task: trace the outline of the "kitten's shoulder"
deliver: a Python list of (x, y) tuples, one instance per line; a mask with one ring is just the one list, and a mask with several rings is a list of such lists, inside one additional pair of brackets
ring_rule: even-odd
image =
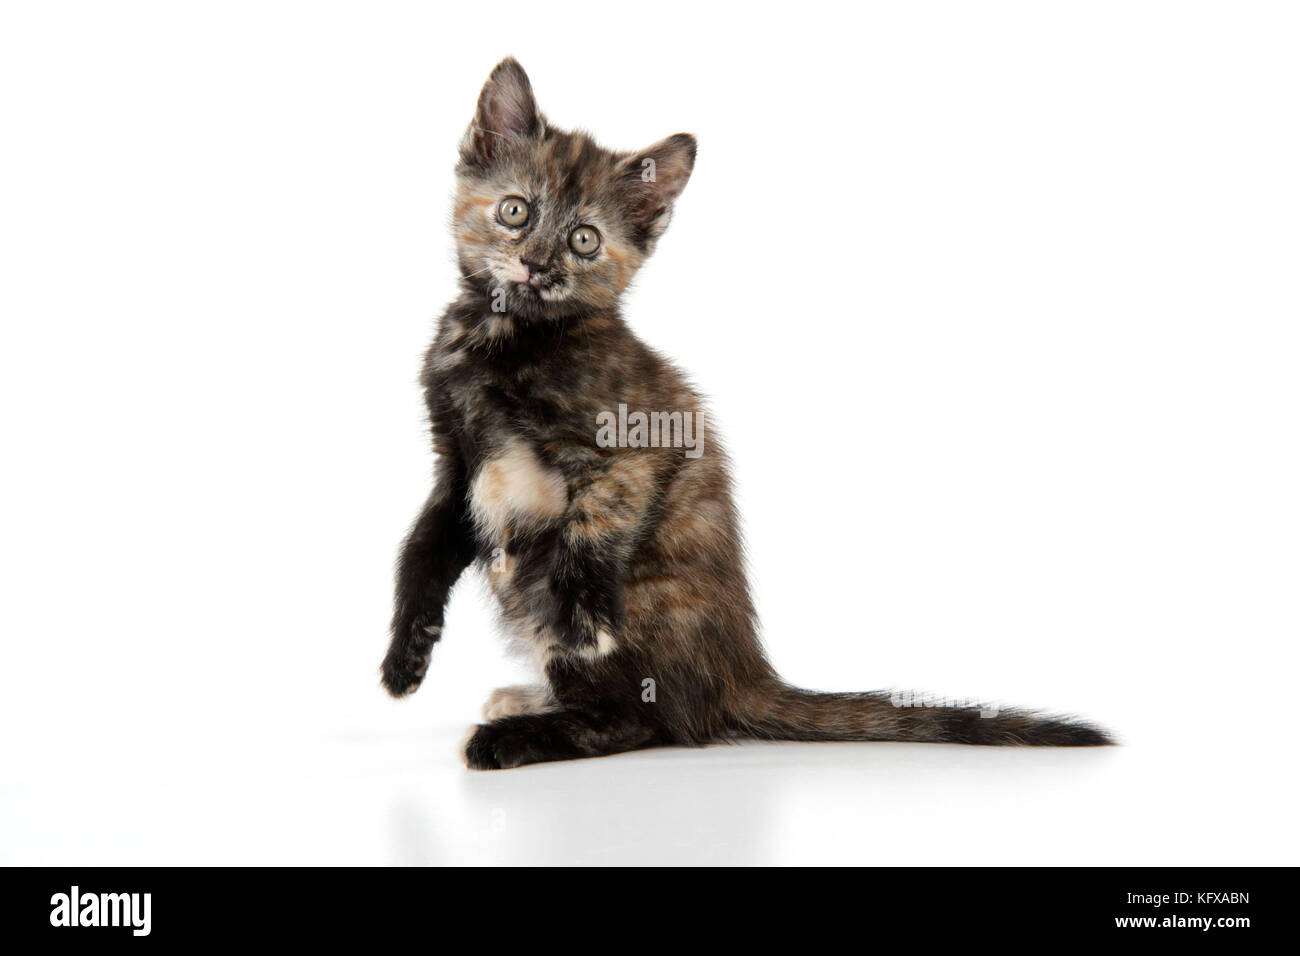
[(458, 362), (468, 342), (469, 331), (474, 328), (478, 320), (477, 311), (471, 303), (458, 299), (450, 304), (437, 321), (433, 340), (425, 354), (421, 378), (422, 385), (429, 388)]

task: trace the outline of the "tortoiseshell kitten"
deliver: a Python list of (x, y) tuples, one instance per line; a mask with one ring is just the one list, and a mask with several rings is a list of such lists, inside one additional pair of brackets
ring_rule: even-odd
[(785, 685), (770, 665), (758, 640), (726, 460), (711, 429), (693, 455), (665, 440), (648, 444), (634, 426), (622, 442), (598, 441), (600, 422), (649, 411), (701, 422), (702, 401), (679, 371), (635, 337), (619, 316), (618, 299), (657, 243), (694, 166), (696, 142), (680, 133), (633, 154), (607, 151), (585, 134), (555, 129), (539, 113), (526, 73), (508, 58), (489, 77), (460, 148), (454, 214), (461, 292), (442, 318), (422, 371), (436, 457), (434, 487), (401, 550), (391, 645), (382, 667), (383, 684), (396, 697), (418, 689), (441, 631), (448, 592), (470, 563), (481, 561), (514, 641), (538, 663), (539, 684), (494, 691), (464, 753), (471, 768), (494, 769), (664, 745), (694, 745), (740, 737), (814, 741), (871, 740), (1079, 746), (1109, 743), (1105, 733), (1089, 725), (1017, 712), (982, 713), (978, 707), (909, 707), (886, 693), (816, 693)]

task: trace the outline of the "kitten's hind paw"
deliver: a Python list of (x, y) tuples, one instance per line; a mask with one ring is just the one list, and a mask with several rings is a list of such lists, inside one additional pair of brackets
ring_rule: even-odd
[(527, 729), (518, 716), (494, 721), (474, 727), (464, 746), (464, 759), (470, 770), (490, 770), (509, 769), (541, 760), (552, 759), (539, 752), (536, 744), (540, 743)]
[(490, 725), (477, 725), (472, 727), (462, 746), (462, 753), (466, 766), (472, 770), (491, 770), (504, 769), (495, 752), (496, 735)]
[(547, 687), (540, 685), (516, 685), (496, 689), (492, 691), (482, 709), (482, 715), (485, 720), (490, 721), (509, 716), (533, 713), (541, 713), (554, 709), (556, 705)]

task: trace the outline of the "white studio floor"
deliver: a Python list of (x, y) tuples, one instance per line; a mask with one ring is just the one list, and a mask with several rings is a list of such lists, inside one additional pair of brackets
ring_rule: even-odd
[[(1264, 786), (1257, 768), (1243, 768), (1230, 750), (1130, 746), (1100, 750), (1011, 750), (928, 745), (751, 743), (700, 750), (663, 750), (494, 773), (470, 773), (450, 758), (463, 727), (378, 733), (280, 743), (265, 738), (240, 752), (162, 753), (131, 759), (91, 733), (64, 754), (8, 769), (0, 796), (0, 863), (89, 865), (226, 864), (1047, 864), (1051, 865), (1288, 863), (1295, 860), (1295, 829), (1277, 830), (1270, 821), (1287, 819), (1288, 786)], [(1239, 771), (1250, 772), (1253, 793), (1241, 793)], [(74, 764), (75, 751), (89, 747), (94, 754)]]

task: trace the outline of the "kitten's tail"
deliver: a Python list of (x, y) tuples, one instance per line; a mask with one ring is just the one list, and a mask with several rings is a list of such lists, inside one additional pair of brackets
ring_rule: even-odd
[(1106, 731), (1075, 719), (981, 706), (934, 706), (932, 701), (917, 701), (910, 695), (892, 695), (887, 692), (849, 693), (820, 693), (779, 684), (756, 712), (745, 716), (739, 729), (743, 736), (779, 740), (816, 741), (888, 741), (933, 742), (1011, 746), (1099, 746), (1115, 743)]

